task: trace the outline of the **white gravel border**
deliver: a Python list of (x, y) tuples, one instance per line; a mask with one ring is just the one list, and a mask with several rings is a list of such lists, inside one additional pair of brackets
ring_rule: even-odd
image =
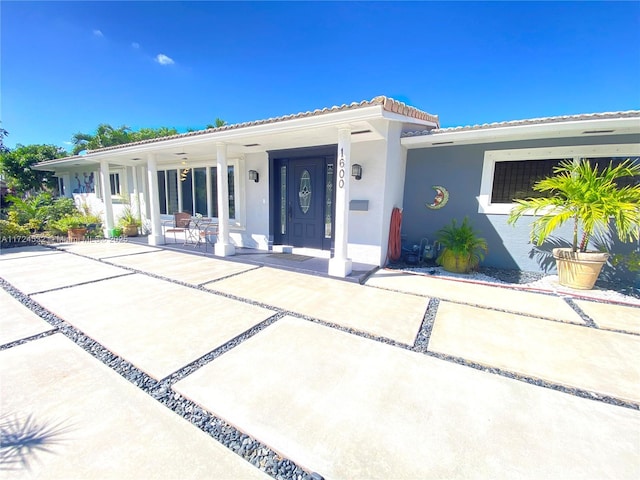
[(640, 299), (635, 297), (623, 294), (614, 290), (607, 290), (596, 287), (590, 290), (581, 290), (565, 287), (559, 284), (557, 275), (548, 275), (540, 279), (527, 283), (520, 284), (505, 282), (482, 273), (458, 274), (445, 271), (442, 267), (424, 267), (422, 268), (411, 268), (406, 270), (410, 272), (428, 276), (445, 277), (466, 282), (493, 285), (498, 285), (507, 287), (537, 291), (554, 294), (560, 296), (564, 296), (594, 300), (599, 301), (606, 301), (626, 304), (640, 307)]

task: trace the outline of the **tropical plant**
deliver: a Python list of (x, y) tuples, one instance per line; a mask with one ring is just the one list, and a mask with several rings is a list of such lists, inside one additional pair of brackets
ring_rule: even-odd
[(9, 148), (4, 145), (4, 138), (10, 134), (5, 130), (6, 129), (0, 127), (0, 153), (8, 152)]
[(73, 154), (78, 154), (83, 151), (90, 150), (94, 150), (106, 147), (118, 145), (150, 139), (170, 136), (178, 134), (178, 130), (172, 127), (146, 128), (142, 128), (136, 131), (125, 125), (115, 128), (108, 124), (100, 124), (93, 134), (79, 132), (73, 135), (72, 140), (74, 147), (72, 151)]
[(118, 223), (119, 225), (124, 227), (127, 226), (133, 226), (140, 227), (141, 223), (140, 219), (136, 216), (130, 204), (126, 204), (123, 209), (120, 215)]
[(611, 163), (603, 169), (599, 169), (597, 164), (584, 159), (577, 162), (570, 160), (562, 161), (554, 170), (554, 175), (538, 181), (532, 188), (536, 191), (550, 194), (545, 197), (516, 200), (517, 205), (512, 210), (507, 222), (512, 225), (524, 214), (542, 215), (532, 223), (531, 240), (539, 246), (558, 228), (568, 221), (573, 221), (572, 252), (586, 252), (591, 236), (595, 233), (604, 233), (609, 231), (612, 218), (619, 240), (625, 242), (640, 239), (640, 184), (620, 186), (619, 181), (625, 177), (640, 176), (640, 162), (628, 159), (614, 167)]
[(227, 122), (217, 117), (214, 122), (213, 124), (207, 124), (206, 128), (208, 129), (219, 128), (223, 126), (227, 125)]
[(74, 215), (68, 215), (56, 221), (51, 223), (50, 227), (51, 227), (53, 233), (58, 234), (66, 233), (70, 229), (82, 228), (86, 228), (88, 224), (87, 219), (82, 215), (78, 213)]
[(77, 212), (73, 199), (65, 198), (59, 198), (54, 200), (51, 194), (47, 192), (40, 192), (39, 194), (24, 198), (8, 194), (7, 199), (10, 203), (8, 210), (8, 219), (20, 225), (27, 226), (31, 231), (36, 232), (46, 228), (50, 222), (58, 220), (64, 216), (73, 214)]
[(27, 227), (19, 225), (17, 223), (6, 220), (0, 220), (0, 239), (8, 239), (10, 241), (16, 237), (26, 237), (30, 235), (30, 231)]
[(58, 185), (53, 172), (35, 170), (30, 167), (42, 161), (63, 157), (67, 155), (66, 151), (59, 147), (52, 145), (17, 145), (16, 149), (10, 150), (0, 151), (0, 174), (4, 175), (8, 187), (14, 191), (19, 195), (23, 195), (28, 192), (37, 191), (44, 189), (54, 189)]
[(457, 219), (452, 219), (451, 223), (438, 231), (438, 241), (443, 249), (436, 261), (440, 265), (441, 265), (447, 270), (460, 273), (468, 273), (477, 268), (488, 252), (488, 248), (486, 240), (478, 235), (478, 234), (472, 227), (467, 216), (458, 227)]

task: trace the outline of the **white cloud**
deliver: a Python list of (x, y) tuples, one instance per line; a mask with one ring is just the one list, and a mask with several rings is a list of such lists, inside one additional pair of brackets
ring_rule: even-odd
[(163, 54), (158, 54), (155, 59), (156, 62), (162, 65), (171, 65), (175, 63), (173, 59)]
[(131, 47), (135, 49), (139, 49), (140, 48), (140, 44), (136, 42), (132, 42), (131, 45)]
[(104, 35), (101, 30), (97, 29), (94, 29), (93, 31), (93, 35), (96, 37), (100, 37), (100, 38), (104, 37)]

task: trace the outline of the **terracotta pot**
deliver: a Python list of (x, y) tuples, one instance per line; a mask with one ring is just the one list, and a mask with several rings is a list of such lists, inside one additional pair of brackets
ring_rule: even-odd
[(587, 290), (592, 289), (596, 281), (603, 266), (609, 257), (609, 253), (599, 252), (573, 252), (571, 248), (554, 248), (553, 255), (556, 260), (559, 281), (560, 285), (576, 289)]
[(83, 241), (87, 230), (87, 229), (83, 227), (81, 228), (70, 228), (67, 233), (68, 235), (68, 241)]

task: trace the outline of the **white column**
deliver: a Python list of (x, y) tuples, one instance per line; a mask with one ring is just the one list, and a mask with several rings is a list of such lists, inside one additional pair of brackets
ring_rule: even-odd
[(164, 244), (164, 236), (162, 230), (160, 217), (159, 194), (157, 172), (157, 162), (155, 156), (152, 154), (148, 154), (147, 159), (147, 169), (149, 188), (149, 197), (151, 224), (151, 231), (148, 237), (148, 243), (151, 245), (160, 245)]
[(113, 208), (112, 204), (110, 183), (109, 170), (109, 165), (108, 161), (102, 160), (100, 163), (100, 179), (103, 196), (103, 201), (105, 209), (104, 214), (105, 215), (104, 234), (105, 238), (110, 238), (110, 230), (114, 228)]
[(133, 179), (134, 200), (135, 204), (133, 206), (135, 214), (136, 214), (138, 219), (142, 220), (141, 212), (140, 197), (140, 191), (138, 183), (138, 167), (134, 166), (132, 167)]
[(215, 245), (215, 255), (224, 257), (234, 255), (235, 253), (235, 247), (230, 243), (229, 236), (229, 220), (228, 177), (227, 152), (226, 144), (222, 143), (216, 143), (217, 155), (217, 193), (218, 215), (218, 239)]
[(336, 192), (335, 221), (334, 256), (329, 260), (328, 275), (345, 278), (352, 272), (352, 261), (347, 258), (348, 232), (349, 198), (350, 167), (351, 163), (350, 157), (351, 137), (351, 132), (349, 128), (340, 128), (338, 134), (337, 169)]
[(183, 212), (184, 210), (183, 204), (182, 201), (182, 191), (183, 183), (184, 183), (181, 179), (181, 175), (183, 168), (181, 168), (177, 170), (177, 192), (178, 208), (178, 212)]
[(213, 198), (211, 184), (212, 179), (211, 178), (211, 169), (209, 166), (205, 166), (206, 182), (207, 214), (208, 218), (213, 216)]

